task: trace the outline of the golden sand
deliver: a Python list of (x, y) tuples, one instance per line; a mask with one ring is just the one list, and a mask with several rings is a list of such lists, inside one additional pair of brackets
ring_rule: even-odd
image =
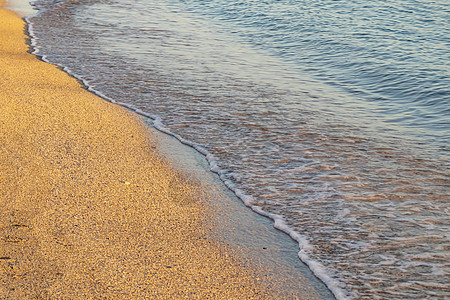
[(147, 128), (136, 116), (121, 107), (107, 102), (82, 89), (77, 81), (54, 66), (43, 62), (27, 52), (23, 21), (10, 11), (0, 9), (0, 239), (0, 299), (165, 299), (178, 298), (201, 299), (262, 299), (277, 298), (272, 290), (261, 284), (252, 265), (209, 238), (203, 222), (207, 208), (198, 186), (190, 183), (157, 156)]

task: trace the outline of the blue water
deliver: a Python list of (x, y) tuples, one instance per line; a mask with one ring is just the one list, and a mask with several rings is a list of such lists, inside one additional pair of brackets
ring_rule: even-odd
[(86, 85), (108, 99), (119, 102), (155, 119), (158, 127), (177, 136), (206, 155), (214, 172), (248, 205), (258, 212), (274, 219), (276, 227), (286, 232), (299, 242), (299, 256), (339, 299), (444, 299), (450, 297), (450, 212), (450, 163), (449, 159), (450, 123), (449, 109), (450, 7), (448, 1), (333, 1), (267, 0), (263, 1), (101, 0), (57, 1), (41, 0), (34, 5), (42, 10), (37, 16), (28, 19), (38, 53), (83, 80)]
[(200, 13), (216, 21), (242, 41), (281, 59), (297, 72), (324, 85), (336, 100), (346, 104), (350, 98), (354, 101), (361, 100), (361, 109), (368, 110), (372, 118), (382, 118), (386, 126), (398, 126), (400, 131), (437, 141), (444, 147), (448, 147), (450, 123), (450, 70), (449, 66), (450, 58), (450, 6), (448, 1), (294, 1), (188, 1), (183, 8), (194, 13)]

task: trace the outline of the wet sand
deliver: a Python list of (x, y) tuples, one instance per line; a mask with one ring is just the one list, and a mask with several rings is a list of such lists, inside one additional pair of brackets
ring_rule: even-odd
[[(226, 244), (211, 237), (210, 214), (214, 211), (201, 184), (174, 170), (166, 160), (160, 158), (148, 127), (134, 114), (119, 106), (107, 102), (83, 89), (78, 82), (54, 66), (41, 61), (27, 52), (24, 22), (12, 12), (0, 9), (0, 169), (0, 294), (2, 299), (173, 299), (263, 299), (298, 298), (295, 292), (281, 290), (278, 283), (286, 280), (261, 268)], [(303, 299), (317, 299), (316, 293), (305, 293)]]

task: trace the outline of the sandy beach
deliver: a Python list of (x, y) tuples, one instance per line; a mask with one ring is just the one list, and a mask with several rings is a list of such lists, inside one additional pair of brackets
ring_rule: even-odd
[[(277, 290), (276, 284), (262, 278), (271, 277), (263, 270), (225, 244), (210, 238), (211, 229), (206, 221), (211, 210), (201, 184), (174, 170), (167, 161), (160, 158), (148, 127), (136, 115), (117, 105), (111, 104), (83, 89), (76, 80), (52, 65), (41, 61), (29, 53), (24, 32), (25, 24), (16, 14), (0, 8), (0, 150), (0, 299), (180, 299), (259, 299), (298, 298), (287, 296), (290, 292)], [(305, 295), (305, 299), (317, 299), (317, 295)]]

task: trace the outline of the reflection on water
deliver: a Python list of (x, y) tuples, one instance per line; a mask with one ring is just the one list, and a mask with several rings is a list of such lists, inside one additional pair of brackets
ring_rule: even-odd
[(30, 5), (30, 1), (28, 0), (9, 0), (11, 1), (6, 1), (6, 4), (8, 8), (17, 13), (20, 17), (30, 16), (34, 15), (37, 11)]
[[(332, 278), (325, 283), (341, 298), (347, 295), (359, 299), (449, 298), (449, 176), (448, 71), (444, 60), (449, 53), (439, 32), (448, 32), (448, 8), (435, 13), (431, 3), (419, 4), (412, 0), (388, 4), (376, 0), (368, 4), (328, 1), (187, 1), (73, 0), (64, 3), (32, 19), (42, 52), (51, 60), (81, 75), (97, 90), (118, 101), (132, 104), (144, 111), (160, 116), (170, 130), (193, 142), (203, 146), (212, 154), (224, 179), (250, 196), (251, 204), (266, 211), (283, 217), (289, 228), (307, 238), (310, 246), (303, 249), (301, 255), (319, 275)], [(52, 1), (43, 0), (41, 6), (52, 6)], [(326, 267), (326, 271), (314, 267), (316, 263)]]

